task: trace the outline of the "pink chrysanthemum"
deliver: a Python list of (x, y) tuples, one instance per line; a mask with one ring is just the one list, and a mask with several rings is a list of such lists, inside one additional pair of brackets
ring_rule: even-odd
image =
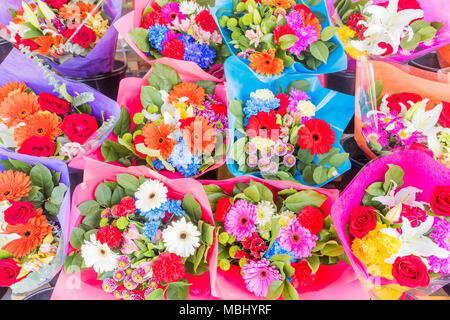
[(102, 287), (104, 291), (110, 293), (116, 290), (117, 288), (117, 282), (112, 279), (108, 278), (108, 279), (103, 280)]
[(430, 235), (430, 237), (434, 239), (437, 244), (441, 247), (449, 251), (450, 251), (450, 223), (449, 223), (444, 219), (437, 217), (435, 217), (433, 225), (433, 231)]
[(117, 265), (120, 270), (123, 270), (127, 269), (130, 265), (131, 261), (129, 257), (125, 255), (123, 255), (119, 257), (117, 261)]
[(267, 293), (269, 287), (272, 282), (278, 280), (282, 280), (282, 277), (278, 270), (273, 266), (270, 266), (270, 262), (264, 258), (258, 261), (250, 261), (249, 263), (245, 264), (242, 270), (243, 275), (242, 276), (246, 285), (247, 290), (253, 293), (259, 297), (265, 297)]
[(123, 284), (126, 289), (131, 290), (135, 289), (138, 285), (138, 283), (137, 283), (133, 280), (131, 275), (130, 275), (126, 277)]
[(232, 207), (228, 213), (225, 218), (225, 231), (235, 237), (239, 241), (246, 237), (249, 237), (255, 231), (256, 227), (257, 214), (256, 213), (256, 205), (249, 203), (244, 200), (238, 200)]
[(130, 296), (130, 300), (144, 300), (141, 296), (140, 294), (133, 294)]
[(118, 270), (114, 273), (113, 278), (116, 281), (122, 281), (125, 277), (125, 272), (122, 270)]
[(131, 275), (132, 280), (137, 283), (139, 284), (144, 282), (144, 278), (146, 274), (145, 270), (142, 268), (136, 268)]
[(131, 300), (131, 297), (133, 293), (131, 290), (122, 290), (122, 299), (127, 300)]
[(145, 290), (144, 295), (146, 297), (152, 292), (158, 288), (158, 281), (154, 278), (152, 278), (148, 280), (148, 288)]
[(297, 219), (292, 219), (287, 227), (281, 229), (279, 235), (280, 240), (280, 244), (282, 248), (290, 252), (294, 252), (296, 258), (305, 258), (311, 256), (311, 250), (316, 246), (317, 236), (313, 234), (307, 229), (303, 227)]

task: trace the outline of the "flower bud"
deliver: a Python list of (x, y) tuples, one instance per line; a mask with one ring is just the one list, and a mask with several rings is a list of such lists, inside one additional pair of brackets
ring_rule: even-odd
[(227, 244), (229, 237), (228, 233), (224, 232), (223, 232), (219, 234), (218, 241), (219, 243), (224, 245)]
[(224, 271), (228, 271), (230, 268), (230, 262), (226, 259), (220, 259), (219, 262), (219, 267)]
[(222, 28), (226, 26), (227, 26), (227, 21), (228, 23), (229, 17), (225, 15), (223, 16), (219, 19), (219, 24)]
[(133, 121), (135, 124), (139, 124), (143, 123), (145, 117), (144, 116), (142, 113), (136, 113), (133, 117)]
[(400, 219), (400, 217), (402, 210), (402, 204), (399, 204), (397, 205), (391, 209), (389, 211), (386, 215), (385, 218), (392, 223), (394, 223)]
[(229, 252), (229, 256), (232, 258), (234, 258), (236, 254), (240, 249), (238, 246), (234, 245), (235, 246), (230, 247)]

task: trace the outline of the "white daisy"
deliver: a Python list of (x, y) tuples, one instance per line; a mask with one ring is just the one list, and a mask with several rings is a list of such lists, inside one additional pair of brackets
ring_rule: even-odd
[(190, 222), (187, 222), (184, 217), (180, 220), (174, 222), (169, 226), (162, 232), (163, 241), (165, 245), (168, 252), (174, 253), (184, 258), (189, 256), (195, 253), (196, 248), (198, 248), (200, 244), (200, 233), (195, 225)]
[(85, 241), (81, 248), (81, 255), (84, 260), (87, 267), (93, 267), (97, 273), (112, 271), (116, 268), (117, 260), (120, 256), (113, 252), (107, 245), (96, 240), (96, 235), (92, 234), (89, 241), (85, 240)]
[(158, 180), (153, 180), (149, 179), (144, 182), (138, 189), (135, 194), (135, 196), (137, 199), (135, 203), (136, 207), (142, 212), (146, 212), (154, 209), (160, 207), (163, 203), (167, 201), (167, 194), (168, 190), (166, 186)]
[(262, 228), (268, 224), (270, 227), (271, 220), (273, 216), (275, 213), (275, 209), (271, 202), (262, 200), (264, 201), (260, 201), (257, 205), (256, 211), (257, 215), (256, 225), (260, 228)]

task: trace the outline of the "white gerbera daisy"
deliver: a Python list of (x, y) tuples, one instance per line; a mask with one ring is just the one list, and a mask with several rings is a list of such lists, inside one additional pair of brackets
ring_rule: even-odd
[(257, 215), (256, 225), (260, 228), (262, 228), (268, 224), (270, 227), (271, 220), (273, 216), (275, 213), (275, 209), (271, 202), (262, 200), (264, 201), (260, 201), (257, 205), (256, 211)]
[(189, 256), (195, 253), (196, 248), (198, 248), (200, 244), (200, 233), (195, 225), (190, 222), (187, 222), (184, 217), (180, 220), (174, 222), (169, 226), (162, 232), (163, 241), (165, 245), (168, 252), (174, 253), (184, 258)]
[(157, 180), (152, 180), (147, 180), (141, 185), (139, 187), (135, 194), (135, 196), (137, 199), (135, 203), (136, 207), (142, 212), (146, 212), (154, 209), (160, 207), (163, 203), (167, 201), (167, 195), (168, 189), (164, 184)]
[(89, 241), (85, 240), (84, 244), (81, 247), (81, 255), (84, 260), (87, 267), (93, 267), (96, 272), (98, 273), (111, 271), (115, 269), (119, 255), (111, 251), (107, 244), (103, 244), (99, 241), (96, 240), (96, 235), (92, 234)]

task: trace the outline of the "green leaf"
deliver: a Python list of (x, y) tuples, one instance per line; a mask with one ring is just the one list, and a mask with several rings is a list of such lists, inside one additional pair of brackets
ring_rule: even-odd
[(197, 221), (201, 220), (202, 216), (202, 212), (200, 204), (197, 202), (191, 193), (189, 193), (184, 196), (182, 203), (182, 207), (186, 212), (188, 215), (192, 220)]
[(269, 286), (265, 300), (275, 300), (279, 298), (282, 293), (284, 289), (284, 282), (280, 280), (275, 280), (274, 282), (273, 280)]
[(304, 80), (295, 80), (288, 85), (285, 90), (285, 93), (289, 95), (292, 88), (305, 92), (309, 92), (308, 91), (311, 85), (308, 81)]
[(430, 40), (432, 39), (436, 36), (437, 30), (432, 26), (428, 26), (419, 30), (418, 33), (421, 37), (421, 41), (425, 42)]
[(187, 274), (194, 275), (200, 275), (208, 271), (209, 269), (209, 268), (208, 264), (201, 262), (197, 267), (195, 272), (194, 269), (194, 265), (192, 261), (186, 260), (185, 265), (185, 270)]
[(378, 80), (368, 88), (367, 93), (370, 99), (374, 101), (379, 97), (381, 96), (384, 86), (383, 82), (382, 80)]
[(9, 159), (9, 163), (13, 166), (12, 167), (18, 171), (25, 172), (23, 173), (29, 174), (33, 166), (27, 163), (22, 161)]
[(80, 250), (83, 242), (84, 242), (84, 235), (85, 231), (77, 227), (74, 227), (72, 231), (70, 236), (70, 240), (69, 241), (72, 247), (78, 250)]
[(347, 153), (339, 153), (341, 154), (337, 154), (331, 157), (330, 161), (330, 165), (333, 167), (337, 168), (344, 164), (348, 159), (349, 158), (349, 154)]
[(312, 271), (312, 273), (316, 273), (320, 266), (320, 261), (318, 256), (311, 256), (307, 258), (306, 259), (306, 260), (308, 264)]
[(140, 97), (141, 101), (143, 107), (146, 108), (150, 106), (155, 105), (159, 108), (161, 107), (164, 102), (163, 101), (160, 92), (156, 88), (149, 86), (143, 86), (141, 89)]
[(320, 208), (327, 198), (328, 197), (313, 190), (304, 190), (298, 192), (295, 194), (290, 196), (285, 200), (284, 205), (290, 210), (294, 212), (300, 212), (304, 207), (308, 206), (312, 206), (318, 208)]
[(189, 294), (189, 284), (185, 282), (180, 281), (176, 282), (168, 283), (167, 286), (166, 296), (168, 300), (185, 300), (188, 298)]
[(251, 180), (250, 182), (250, 186), (254, 186), (257, 188), (260, 198), (259, 202), (260, 201), (263, 200), (268, 201), (273, 203), (273, 195), (272, 191), (261, 183)]
[(213, 95), (214, 95), (216, 89), (217, 83), (213, 81), (201, 80), (193, 82), (204, 89), (206, 94)]
[(199, 266), (201, 262), (206, 249), (206, 247), (205, 245), (201, 245), (196, 251), (194, 255), (194, 259), (193, 268), (194, 272), (196, 272), (198, 267)]
[(297, 190), (293, 188), (288, 188), (290, 189), (284, 189), (278, 192), (278, 195), (289, 195), (287, 196), (295, 194), (297, 191)]
[(325, 28), (324, 28), (321, 33), (321, 40), (326, 41), (330, 40), (336, 33), (339, 28), (340, 27), (333, 26), (329, 26)]
[(334, 244), (327, 244), (321, 251), (322, 254), (325, 255), (332, 257), (336, 257), (341, 255), (345, 253), (345, 251), (342, 245)]
[(385, 195), (385, 192), (383, 188), (383, 182), (374, 182), (376, 183), (372, 183), (366, 190), (365, 188), (366, 193), (367, 193), (372, 196), (381, 196)]
[(404, 172), (402, 168), (400, 166), (392, 164), (388, 164), (389, 169), (388, 170), (385, 175), (385, 181), (383, 185), (383, 189), (387, 192), (390, 188), (393, 182), (395, 183), (397, 188), (401, 187), (402, 186), (404, 182), (403, 180)]
[(92, 229), (87, 231), (86, 231), (84, 235), (84, 240), (90, 241), (91, 235), (96, 234), (97, 234), (98, 229)]
[(69, 274), (73, 273), (80, 272), (82, 268), (81, 268), (84, 261), (81, 255), (81, 252), (76, 252), (71, 255), (67, 256), (66, 259), (64, 266), (65, 272)]
[(129, 149), (124, 146), (123, 146), (116, 142), (114, 142), (108, 139), (106, 139), (101, 146), (101, 152), (105, 162), (113, 162), (117, 161), (121, 158), (127, 156), (133, 155), (133, 154)]
[(308, 5), (311, 6), (316, 6), (323, 0), (307, 0)]
[(279, 38), (280, 48), (283, 50), (285, 50), (291, 47), (298, 41), (298, 37), (294, 35), (290, 34), (285, 34)]
[(46, 211), (50, 214), (55, 215), (55, 216), (59, 214), (60, 206), (61, 206), (60, 204), (56, 204), (48, 201), (44, 203), (44, 207)]
[(53, 204), (60, 205), (62, 204), (66, 190), (67, 190), (67, 186), (63, 184), (61, 184), (56, 187), (53, 190), (51, 194), (50, 200)]
[(338, 148), (332, 147), (329, 152), (323, 154), (319, 154), (318, 156), (318, 160), (317, 164), (320, 165), (324, 165), (330, 163), (331, 159), (334, 155), (338, 154), (340, 150)]
[(229, 103), (228, 108), (229, 112), (235, 117), (235, 126), (236, 130), (239, 130), (243, 132), (245, 131), (243, 124), (244, 117), (243, 108), (242, 102), (240, 100), (232, 99), (231, 99)]
[(101, 218), (101, 214), (99, 210), (97, 213), (91, 214), (87, 216), (83, 219), (83, 224), (91, 228), (97, 228), (99, 225)]
[(145, 297), (145, 300), (163, 300), (164, 298), (164, 292), (162, 288), (159, 288), (153, 291)]
[(167, 84), (167, 88), (169, 85), (171, 89), (166, 91), (170, 91), (174, 86), (179, 84), (182, 82), (181, 79), (176, 71), (172, 68), (164, 64), (160, 63), (154, 63), (152, 69), (152, 73), (156, 74), (157, 75)]
[(131, 128), (131, 118), (127, 108), (126, 107), (122, 107), (119, 119), (115, 126), (113, 130), (115, 135), (118, 137), (122, 137), (124, 134), (129, 132)]
[(201, 236), (202, 240), (208, 245), (210, 246), (213, 244), (215, 228), (208, 223), (204, 222), (203, 225), (201, 233), (202, 233)]
[(45, 197), (50, 197), (54, 187), (53, 178), (52, 180), (52, 175), (49, 169), (43, 165), (39, 163), (35, 163), (37, 164), (31, 169), (30, 174), (30, 178), (33, 184), (38, 186), (42, 188), (41, 189)]
[(146, 52), (146, 53), (151, 51), (151, 49), (148, 38), (149, 32), (147, 29), (141, 28), (133, 28), (129, 33), (129, 35), (131, 39), (141, 51)]
[(313, 179), (313, 174), (315, 166), (311, 165), (309, 165), (305, 167), (302, 172), (302, 177), (305, 183), (313, 185), (315, 183)]
[(318, 167), (314, 170), (313, 175), (313, 179), (315, 183), (319, 185), (327, 181), (328, 179), (328, 168), (326, 167)]
[(408, 39), (410, 37), (403, 37), (403, 39), (401, 41), (400, 46), (405, 50), (410, 51), (415, 50), (421, 41), (422, 37), (419, 33), (415, 33), (411, 40), (409, 42)]
[(100, 183), (95, 190), (95, 199), (99, 204), (104, 206), (106, 207), (110, 207), (111, 205), (111, 201), (112, 193), (110, 188), (104, 183)]
[(122, 199), (126, 196), (124, 189), (121, 187), (116, 187), (113, 192), (111, 199), (111, 205), (115, 205), (120, 203)]
[(136, 192), (140, 185), (139, 179), (134, 176), (129, 174), (124, 173), (122, 174), (118, 174), (117, 176), (117, 180), (118, 184), (126, 190), (130, 190), (132, 193)]
[(310, 51), (313, 57), (322, 62), (326, 63), (330, 53), (328, 48), (324, 43), (320, 41), (316, 41), (310, 45)]
[(297, 291), (290, 282), (286, 279), (284, 282), (284, 288), (282, 292), (283, 299), (286, 300), (299, 300), (299, 296)]
[(100, 206), (98, 202), (94, 200), (87, 200), (78, 205), (77, 207), (80, 212), (80, 215), (85, 216), (98, 212), (100, 208)]
[(13, 257), (11, 256), (13, 255), (8, 252), (4, 250), (0, 250), (0, 260), (7, 259), (11, 257)]

